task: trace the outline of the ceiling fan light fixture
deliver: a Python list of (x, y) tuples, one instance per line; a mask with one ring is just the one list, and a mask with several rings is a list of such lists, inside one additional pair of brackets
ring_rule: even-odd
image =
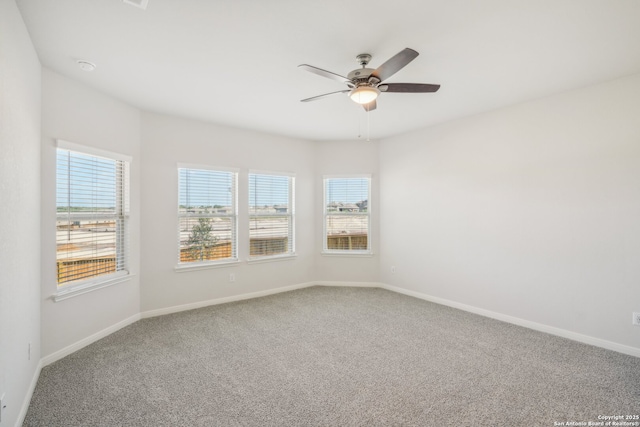
[(371, 86), (359, 86), (354, 89), (349, 93), (349, 97), (355, 102), (362, 105), (368, 104), (376, 99), (381, 92), (375, 87)]

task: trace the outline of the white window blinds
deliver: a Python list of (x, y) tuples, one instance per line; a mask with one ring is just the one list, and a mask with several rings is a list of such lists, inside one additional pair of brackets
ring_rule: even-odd
[(367, 253), (371, 252), (370, 237), (370, 177), (342, 177), (338, 178), (324, 178), (324, 251), (340, 253)]
[(261, 173), (249, 173), (249, 182), (250, 258), (280, 255), (295, 254), (294, 219), (295, 212), (294, 201), (294, 177), (289, 175), (281, 175)]
[(129, 199), (129, 161), (120, 160), (92, 155), (58, 147), (56, 162), (56, 203), (57, 207), (56, 242), (57, 282), (59, 286), (80, 281), (127, 271), (129, 250), (128, 243)]
[(179, 252), (178, 263), (230, 261), (237, 259), (237, 212), (236, 197), (237, 173), (232, 171), (179, 167), (178, 171), (179, 179), (178, 211), (179, 215), (178, 236)]

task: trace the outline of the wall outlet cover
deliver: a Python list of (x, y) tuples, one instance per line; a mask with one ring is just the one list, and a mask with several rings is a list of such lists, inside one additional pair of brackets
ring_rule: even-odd
[(3, 413), (5, 408), (6, 408), (5, 398), (5, 394), (3, 393), (1, 397), (0, 395), (0, 424), (2, 421), (2, 413)]

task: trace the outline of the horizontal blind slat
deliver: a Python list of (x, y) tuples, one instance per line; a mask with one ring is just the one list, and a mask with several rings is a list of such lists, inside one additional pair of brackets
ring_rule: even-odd
[(218, 261), (237, 257), (236, 230), (237, 221), (235, 204), (237, 173), (210, 169), (178, 168), (179, 181), (178, 186), (178, 263), (210, 261)]
[(113, 273), (127, 269), (129, 246), (128, 242), (127, 223), (129, 187), (128, 177), (129, 165), (127, 161), (104, 158), (58, 148), (57, 152), (56, 179), (56, 218), (57, 224), (56, 237), (58, 273), (58, 285)]
[(284, 175), (249, 173), (249, 204), (250, 226), (249, 230), (250, 244), (250, 256), (255, 257), (289, 254), (293, 253), (295, 248), (293, 206), (294, 184), (294, 177), (290, 175)]
[(324, 211), (325, 221), (324, 228), (325, 232), (324, 243), (324, 250), (353, 251), (370, 250), (370, 223), (369, 212), (370, 178), (354, 177), (352, 178), (324, 178)]

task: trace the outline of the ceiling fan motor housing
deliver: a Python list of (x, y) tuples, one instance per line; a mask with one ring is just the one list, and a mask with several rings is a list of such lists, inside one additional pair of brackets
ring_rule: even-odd
[(346, 77), (353, 82), (356, 87), (363, 84), (369, 84), (369, 76), (376, 70), (368, 68), (362, 68), (351, 71)]

